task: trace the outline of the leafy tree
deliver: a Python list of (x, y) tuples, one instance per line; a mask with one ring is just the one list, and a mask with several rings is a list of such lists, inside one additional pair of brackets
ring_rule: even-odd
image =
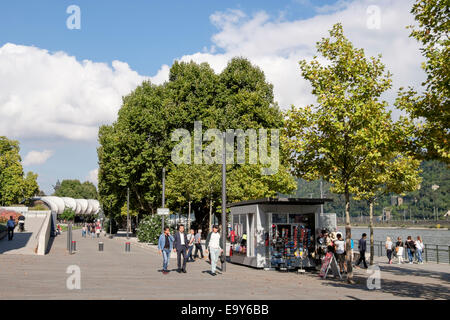
[[(99, 133), (99, 195), (102, 203), (108, 203), (110, 213), (119, 212), (125, 200), (126, 188), (130, 187), (130, 207), (137, 210), (142, 214), (155, 213), (161, 203), (162, 185), (162, 168), (166, 166), (168, 178), (169, 205), (179, 207), (184, 200), (195, 211), (197, 221), (204, 221), (208, 211), (212, 212), (217, 199), (216, 177), (220, 178), (220, 165), (215, 165), (219, 174), (209, 174), (217, 170), (206, 170), (197, 175), (186, 175), (184, 180), (179, 172), (187, 172), (187, 168), (180, 168), (178, 173), (170, 173), (177, 168), (171, 164), (171, 152), (177, 142), (171, 141), (171, 133), (176, 129), (186, 129), (192, 133), (195, 121), (202, 121), (203, 132), (210, 128), (216, 128), (222, 131), (229, 128), (245, 130), (249, 128), (281, 128), (283, 124), (282, 115), (273, 99), (272, 85), (268, 84), (262, 71), (243, 58), (233, 58), (222, 73), (216, 75), (207, 62), (203, 64), (175, 62), (171, 68), (168, 82), (162, 85), (154, 85), (146, 81), (123, 99), (123, 104), (119, 112), (117, 121), (110, 126), (101, 126)], [(176, 186), (176, 181), (182, 181), (184, 185), (199, 186), (200, 199), (194, 194)], [(285, 185), (270, 183), (270, 187), (279, 186), (284, 189), (270, 191), (288, 191)], [(239, 165), (227, 167), (230, 175), (233, 170), (239, 169)], [(249, 180), (256, 184), (257, 177)], [(194, 172), (198, 172), (196, 168), (189, 166)], [(293, 182), (288, 186), (296, 188)]]
[(40, 190), (36, 181), (38, 175), (29, 171), (24, 178), (23, 166), (22, 168), (20, 153), (19, 142), (15, 140), (10, 140), (4, 136), (0, 136), (0, 204), (8, 206), (20, 202), (26, 198), (36, 195)]
[[(322, 66), (316, 56), (310, 63), (304, 60), (300, 62), (302, 74), (312, 85), (312, 93), (316, 95), (318, 104), (300, 109), (293, 107), (287, 114), (284, 136), (282, 140), (292, 156), (290, 160), (294, 174), (308, 180), (323, 179), (332, 183), (332, 191), (343, 194), (345, 198), (346, 234), (346, 244), (349, 249), (351, 244), (350, 205), (350, 196), (357, 191), (362, 170), (373, 160), (388, 151), (387, 142), (383, 140), (390, 115), (385, 110), (386, 103), (379, 100), (380, 95), (391, 86), (390, 72), (385, 72), (379, 57), (366, 58), (362, 49), (356, 49), (344, 35), (341, 24), (335, 24), (330, 32), (330, 38), (323, 38), (317, 45), (318, 52), (330, 63)], [(346, 259), (348, 274), (348, 281), (352, 282), (353, 275), (350, 250), (347, 250)]]
[(78, 180), (63, 180), (58, 187), (54, 193), (54, 196), (65, 197), (71, 197), (77, 199), (77, 198), (86, 199), (97, 199), (98, 196), (96, 188), (94, 184), (88, 181), (82, 183)]
[(409, 146), (423, 159), (435, 159), (450, 163), (449, 143), (450, 127), (450, 105), (449, 101), (450, 93), (450, 41), (449, 32), (450, 8), (447, 0), (416, 0), (411, 11), (418, 25), (409, 27), (412, 31), (410, 35), (422, 44), (421, 51), (426, 60), (422, 67), (428, 76), (423, 84), (423, 93), (419, 94), (412, 88), (405, 90), (401, 89), (396, 105), (409, 113), (410, 117), (419, 123), (409, 141)]
[(373, 265), (374, 252), (373, 217), (373, 204), (380, 196), (391, 193), (402, 194), (406, 191), (412, 191), (417, 189), (421, 180), (419, 176), (419, 169), (420, 161), (415, 159), (410, 156), (403, 156), (397, 152), (387, 153), (384, 158), (376, 157), (372, 163), (368, 162), (359, 171), (362, 175), (359, 177), (361, 181), (358, 182), (358, 186), (355, 191), (355, 199), (362, 199), (367, 200), (369, 207), (370, 250), (370, 264)]
[(60, 219), (66, 220), (69, 221), (73, 221), (75, 217), (75, 212), (70, 208), (66, 207), (62, 214), (60, 215)]

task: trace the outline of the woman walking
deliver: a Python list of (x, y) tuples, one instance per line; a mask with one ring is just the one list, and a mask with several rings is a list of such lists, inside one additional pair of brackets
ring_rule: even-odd
[(413, 241), (411, 236), (408, 236), (407, 239), (405, 246), (406, 246), (408, 254), (409, 264), (413, 264), (413, 260), (415, 252), (415, 242)]
[(404, 245), (402, 240), (401, 237), (398, 237), (396, 244), (396, 249), (395, 247), (397, 257), (398, 259), (398, 264), (402, 264), (403, 262), (403, 255)]
[(419, 264), (423, 264), (422, 256), (423, 248), (424, 246), (420, 236), (418, 236), (416, 242), (415, 240), (416, 257), (418, 261)]
[(392, 254), (393, 248), (392, 250), (393, 244), (390, 237), (387, 237), (385, 244), (386, 251), (388, 259), (388, 263), (391, 264), (392, 264)]

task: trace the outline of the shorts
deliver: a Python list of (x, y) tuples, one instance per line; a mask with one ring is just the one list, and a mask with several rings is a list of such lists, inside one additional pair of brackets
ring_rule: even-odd
[(339, 253), (341, 254), (336, 253), (337, 262), (340, 263), (344, 263), (345, 261), (345, 253)]

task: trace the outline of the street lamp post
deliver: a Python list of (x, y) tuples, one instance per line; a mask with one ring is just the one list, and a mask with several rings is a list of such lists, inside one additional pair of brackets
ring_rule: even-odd
[[(165, 167), (163, 167), (162, 174), (162, 208), (165, 208)], [(164, 215), (162, 215), (162, 231), (164, 234)]]
[(223, 251), (224, 260), (223, 258), (222, 268), (222, 272), (226, 272), (226, 230), (227, 226), (226, 217), (226, 132), (223, 132), (223, 137), (222, 160), (222, 231), (221, 229), (223, 243), (222, 244), (224, 252)]
[[(434, 199), (434, 209), (435, 219), (437, 222), (437, 218), (436, 203), (436, 192), (433, 193)], [(433, 187), (431, 187), (433, 191), (436, 191), (440, 186), (435, 184), (433, 185), (431, 186)]]
[(130, 220), (129, 211), (129, 187), (127, 187), (127, 239), (129, 239)]

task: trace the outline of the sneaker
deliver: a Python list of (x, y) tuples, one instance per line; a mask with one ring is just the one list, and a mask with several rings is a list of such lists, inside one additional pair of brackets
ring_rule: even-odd
[(216, 276), (216, 273), (211, 273), (212, 276)]
[(169, 272), (164, 270), (162, 273), (165, 275), (169, 274), (167, 273)]
[(409, 262), (409, 264), (413, 264), (413, 262)]

